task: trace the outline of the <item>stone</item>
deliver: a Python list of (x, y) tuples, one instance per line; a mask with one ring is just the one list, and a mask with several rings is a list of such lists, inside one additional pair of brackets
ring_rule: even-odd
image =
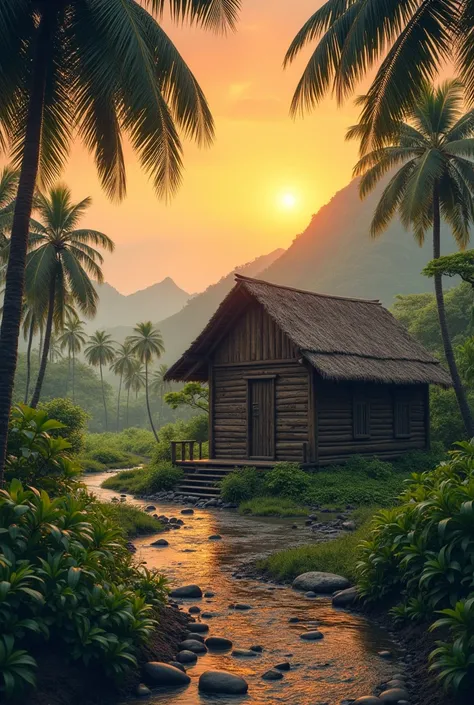
[(223, 671), (206, 671), (199, 677), (199, 690), (205, 693), (212, 694), (242, 695), (248, 693), (248, 683), (240, 676)]
[(387, 659), (391, 659), (393, 655), (391, 651), (387, 650), (383, 650), (377, 653), (382, 658)]
[(382, 701), (378, 697), (370, 695), (368, 696), (363, 696), (359, 698), (354, 701), (354, 705), (358, 704), (361, 705), (381, 705)]
[(191, 508), (186, 508), (180, 511), (181, 515), (192, 515), (194, 514), (194, 510)]
[(217, 506), (217, 499), (212, 499), (207, 501), (203, 504), (204, 509), (205, 508), (213, 507)]
[(183, 650), (188, 650), (194, 653), (199, 654), (207, 652), (207, 648), (204, 643), (195, 639), (186, 639), (180, 643), (178, 646), (181, 652)]
[(217, 541), (222, 540), (222, 536), (218, 534), (216, 534), (208, 537), (208, 540), (213, 541)]
[(184, 674), (186, 671), (186, 670), (183, 664), (177, 661), (170, 661), (169, 664), (177, 668), (183, 672)]
[(275, 665), (273, 668), (282, 671), (289, 671), (291, 667), (290, 663), (287, 661)]
[(158, 547), (164, 547), (169, 546), (169, 542), (165, 539), (161, 538), (151, 543), (151, 546)]
[(190, 639), (194, 640), (199, 641), (203, 644), (205, 642), (205, 638), (200, 633), (196, 633), (189, 630), (186, 634), (186, 639)]
[(384, 685), (384, 690), (387, 690), (391, 688), (397, 688), (406, 689), (406, 684), (404, 680), (398, 679), (393, 679), (389, 681)]
[(252, 609), (253, 608), (249, 605), (244, 603), (238, 603), (234, 605), (234, 609), (243, 611)]
[(214, 637), (209, 637), (205, 640), (205, 644), (209, 650), (228, 650), (232, 648), (233, 644), (231, 640), (223, 637), (213, 636)]
[(320, 631), (316, 630), (312, 631), (304, 632), (300, 634), (300, 638), (304, 640), (319, 640), (324, 638), (324, 636)]
[(288, 620), (289, 623), (297, 623), (301, 620), (297, 617), (290, 617)]
[(354, 521), (350, 520), (351, 521), (343, 521), (341, 525), (343, 529), (344, 529), (348, 531), (355, 531), (356, 529), (356, 525)]
[(313, 598), (317, 597), (317, 594), (313, 591), (309, 591), (305, 593), (305, 597), (308, 598)]
[(267, 671), (262, 675), (262, 679), (272, 681), (281, 680), (283, 677), (283, 673), (280, 671), (275, 669), (271, 669)]
[(140, 683), (137, 687), (135, 692), (137, 696), (141, 697), (151, 695), (151, 690), (144, 684)]
[(409, 696), (405, 689), (398, 688), (394, 688), (385, 691), (380, 694), (380, 700), (382, 703), (393, 704), (397, 704), (401, 701), (407, 701)]
[(202, 598), (202, 590), (198, 585), (192, 584), (191, 585), (183, 586), (175, 589), (170, 592), (170, 596), (174, 598)]
[(156, 686), (165, 687), (177, 687), (189, 684), (191, 680), (189, 676), (178, 668), (162, 662), (149, 662), (144, 665), (144, 671), (149, 680)]
[(209, 598), (211, 598), (215, 596), (215, 592), (210, 591), (206, 591), (204, 594), (204, 597)]
[(250, 646), (250, 648), (251, 651), (255, 651), (257, 653), (262, 653), (263, 651), (263, 647), (260, 645), (254, 645)]
[(239, 648), (233, 650), (231, 655), (235, 657), (242, 658), (250, 658), (255, 657), (257, 656), (257, 652), (253, 651), (250, 649), (239, 649)]
[(197, 614), (201, 612), (201, 610), (199, 606), (193, 605), (188, 610), (190, 614)]
[(149, 505), (145, 507), (145, 511), (148, 512), (152, 512), (156, 511), (156, 507), (153, 505)]
[(220, 616), (220, 613), (216, 612), (202, 612), (202, 617), (205, 619), (214, 618)]
[(209, 631), (209, 626), (206, 624), (202, 622), (197, 622), (195, 623), (191, 623), (190, 626), (190, 630), (191, 630), (196, 633), (205, 633)]
[(188, 650), (183, 650), (178, 653), (177, 657), (177, 661), (181, 663), (182, 664), (192, 663), (196, 662), (197, 658), (197, 654), (192, 651)]
[(298, 529), (298, 525), (296, 524), (292, 524), (292, 527), (291, 528), (295, 530), (296, 529)]
[(339, 591), (334, 594), (332, 598), (332, 602), (333, 606), (338, 607), (344, 607), (352, 605), (358, 598), (357, 588), (351, 587), (344, 590)]
[(338, 590), (343, 590), (350, 587), (350, 583), (345, 577), (330, 573), (315, 571), (311, 571), (300, 575), (294, 580), (292, 586), (294, 589), (306, 591), (313, 591), (317, 593), (332, 593)]

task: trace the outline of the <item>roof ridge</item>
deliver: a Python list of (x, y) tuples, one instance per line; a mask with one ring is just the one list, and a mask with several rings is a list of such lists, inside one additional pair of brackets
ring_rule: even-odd
[(380, 300), (376, 300), (342, 296), (316, 292), (284, 285), (280, 285), (260, 279), (250, 277), (234, 272), (234, 275), (237, 281), (246, 281), (254, 283), (264, 284), (278, 289), (282, 289), (324, 298), (372, 304), (382, 306)]

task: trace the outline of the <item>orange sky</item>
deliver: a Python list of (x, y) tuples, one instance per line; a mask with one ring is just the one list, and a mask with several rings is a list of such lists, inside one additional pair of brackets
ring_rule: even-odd
[[(116, 241), (116, 253), (107, 257), (104, 269), (107, 281), (125, 294), (170, 276), (189, 293), (201, 290), (237, 265), (278, 247), (288, 247), (295, 235), (305, 228), (311, 216), (339, 189), (348, 183), (357, 154), (357, 145), (344, 143), (346, 127), (356, 121), (357, 111), (348, 103), (343, 110), (337, 108), (335, 101), (327, 100), (311, 115), (294, 121), (288, 116), (291, 96), (304, 63), (303, 59), (284, 72), (282, 68), (284, 54), (297, 29), (324, 0), (243, 0), (244, 7), (237, 32), (224, 38), (200, 30), (167, 25), (167, 29), (205, 91), (216, 121), (216, 139), (212, 148), (202, 150), (189, 143), (185, 144), (185, 169), (183, 186), (170, 204), (160, 203), (132, 155), (128, 159), (128, 196), (121, 205), (110, 203), (102, 192), (96, 178), (93, 162), (80, 145), (76, 145), (64, 177), (77, 200), (90, 194), (94, 201), (85, 224), (103, 231)], [(292, 193), (297, 200), (293, 208), (282, 208), (281, 198), (284, 193)]]

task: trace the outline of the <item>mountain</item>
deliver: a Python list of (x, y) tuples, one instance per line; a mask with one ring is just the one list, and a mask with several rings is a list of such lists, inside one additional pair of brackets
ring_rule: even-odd
[(184, 307), (191, 295), (178, 287), (171, 278), (167, 277), (162, 281), (146, 288), (135, 292), (129, 295), (123, 295), (108, 283), (101, 284), (94, 284), (100, 299), (97, 316), (93, 320), (86, 323), (88, 332), (103, 328), (107, 329), (122, 325), (133, 326), (140, 321), (150, 320), (154, 321), (169, 317)]
[[(246, 276), (257, 277), (284, 253), (284, 249), (278, 249), (270, 253), (257, 258), (251, 262), (238, 267), (218, 282), (210, 286), (203, 292), (190, 299), (183, 309), (171, 316), (156, 323), (163, 336), (166, 351), (161, 361), (168, 364), (174, 362), (199, 334), (222, 300), (232, 288), (235, 282), (234, 273), (238, 272)], [(108, 331), (114, 339), (121, 342), (132, 332), (128, 326), (121, 326)], [(160, 320), (155, 317), (154, 321)]]
[[(383, 186), (364, 201), (359, 200), (358, 183), (356, 179), (338, 193), (314, 215), (307, 229), (295, 239), (290, 247), (260, 275), (262, 279), (284, 285), (313, 290), (318, 292), (380, 300), (389, 307), (397, 294), (420, 293), (432, 290), (432, 282), (421, 275), (421, 270), (432, 257), (430, 236), (421, 249), (416, 243), (411, 233), (405, 231), (399, 220), (395, 220), (386, 232), (376, 239), (370, 237), (370, 221)], [(455, 248), (451, 234), (445, 228), (442, 234), (443, 253), (453, 252)]]

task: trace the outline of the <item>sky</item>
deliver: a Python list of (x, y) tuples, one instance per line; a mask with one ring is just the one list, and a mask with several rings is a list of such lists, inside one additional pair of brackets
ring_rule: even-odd
[(64, 177), (77, 200), (91, 195), (93, 203), (83, 224), (107, 233), (116, 243), (115, 254), (106, 256), (104, 271), (106, 280), (124, 294), (146, 287), (169, 276), (190, 293), (200, 291), (237, 266), (280, 247), (288, 247), (296, 235), (304, 230), (313, 214), (350, 180), (352, 167), (357, 158), (357, 145), (343, 140), (347, 127), (357, 121), (357, 109), (349, 102), (339, 109), (335, 100), (327, 99), (312, 113), (296, 120), (289, 116), (290, 100), (309, 53), (284, 72), (282, 65), (284, 54), (297, 31), (324, 0), (243, 0), (243, 9), (236, 33), (219, 36), (196, 28), (180, 27), (164, 22), (167, 31), (196, 76), (208, 99), (216, 124), (216, 140), (209, 149), (201, 149), (188, 141), (184, 143), (184, 179), (178, 194), (168, 203), (160, 202), (131, 152), (127, 149), (128, 197), (120, 204), (110, 202), (100, 188), (92, 159), (80, 144), (75, 144)]

